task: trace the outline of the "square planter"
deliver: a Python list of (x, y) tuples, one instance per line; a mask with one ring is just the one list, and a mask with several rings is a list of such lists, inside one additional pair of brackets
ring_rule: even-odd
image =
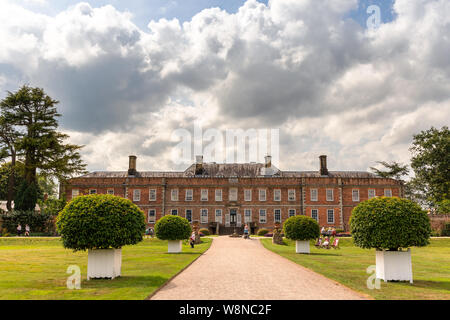
[(88, 261), (87, 280), (95, 278), (106, 278), (113, 279), (121, 275), (121, 271), (122, 253), (121, 249), (96, 249), (88, 251)]
[(296, 244), (296, 253), (302, 253), (309, 254), (310, 252), (310, 242), (309, 240), (305, 241), (298, 241), (297, 239)]
[(180, 240), (169, 240), (168, 243), (168, 253), (180, 253), (182, 250), (182, 241)]
[(408, 281), (413, 284), (412, 268), (411, 257), (411, 250), (409, 249), (406, 251), (376, 251), (376, 277), (385, 281)]

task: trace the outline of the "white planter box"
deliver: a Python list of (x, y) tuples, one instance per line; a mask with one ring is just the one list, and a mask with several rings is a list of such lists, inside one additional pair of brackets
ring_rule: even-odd
[(385, 281), (408, 281), (413, 284), (412, 268), (411, 257), (411, 250), (409, 249), (406, 251), (376, 251), (376, 277)]
[(309, 254), (310, 252), (310, 241), (298, 241), (297, 239), (296, 244), (296, 253), (305, 253)]
[(88, 261), (87, 280), (95, 278), (108, 278), (113, 279), (121, 275), (121, 271), (122, 253), (121, 249), (96, 249), (88, 251)]
[(169, 240), (168, 243), (168, 253), (180, 253), (182, 250), (182, 241), (180, 240)]

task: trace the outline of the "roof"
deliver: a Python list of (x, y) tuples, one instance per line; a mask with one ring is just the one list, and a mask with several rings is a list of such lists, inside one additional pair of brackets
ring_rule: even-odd
[[(196, 164), (193, 164), (184, 171), (138, 171), (134, 177), (151, 178), (169, 178), (204, 177), (223, 177), (227, 178), (236, 177), (277, 177), (300, 178), (318, 178), (322, 177), (318, 171), (282, 171), (273, 166), (268, 170), (264, 164), (258, 163), (227, 164), (207, 163), (203, 163), (203, 171), (202, 175), (195, 175)], [(326, 177), (337, 178), (380, 178), (372, 173), (361, 171), (330, 171)], [(97, 171), (82, 176), (81, 178), (129, 178), (128, 171)]]

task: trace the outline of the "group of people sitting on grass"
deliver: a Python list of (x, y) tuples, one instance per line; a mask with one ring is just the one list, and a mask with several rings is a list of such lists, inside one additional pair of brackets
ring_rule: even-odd
[(326, 227), (322, 227), (321, 231), (321, 235), (317, 241), (315, 245), (318, 248), (331, 249), (331, 248), (335, 249), (339, 249), (339, 239), (336, 235), (336, 229), (331, 227), (327, 229), (324, 228)]

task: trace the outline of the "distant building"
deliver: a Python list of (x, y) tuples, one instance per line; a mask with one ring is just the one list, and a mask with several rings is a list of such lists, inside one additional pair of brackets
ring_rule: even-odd
[(136, 166), (136, 156), (129, 156), (129, 171), (113, 172), (93, 172), (83, 176), (69, 180), (62, 190), (68, 200), (80, 195), (103, 193), (129, 198), (145, 212), (148, 225), (153, 226), (158, 219), (167, 214), (183, 216), (191, 222), (198, 221), (201, 227), (208, 228), (214, 233), (229, 234), (236, 228), (242, 228), (247, 222), (255, 233), (260, 228), (272, 229), (277, 221), (282, 223), (291, 216), (305, 215), (316, 219), (321, 226), (349, 230), (349, 220), (353, 208), (362, 201), (378, 196), (403, 197), (403, 187), (401, 182), (393, 179), (381, 178), (371, 173), (363, 172), (327, 171), (327, 156), (320, 156), (320, 169), (316, 171), (282, 171), (272, 165), (270, 156), (266, 157), (265, 163), (226, 164), (204, 163), (202, 155), (197, 157), (196, 162), (184, 171), (176, 172), (139, 172)]

